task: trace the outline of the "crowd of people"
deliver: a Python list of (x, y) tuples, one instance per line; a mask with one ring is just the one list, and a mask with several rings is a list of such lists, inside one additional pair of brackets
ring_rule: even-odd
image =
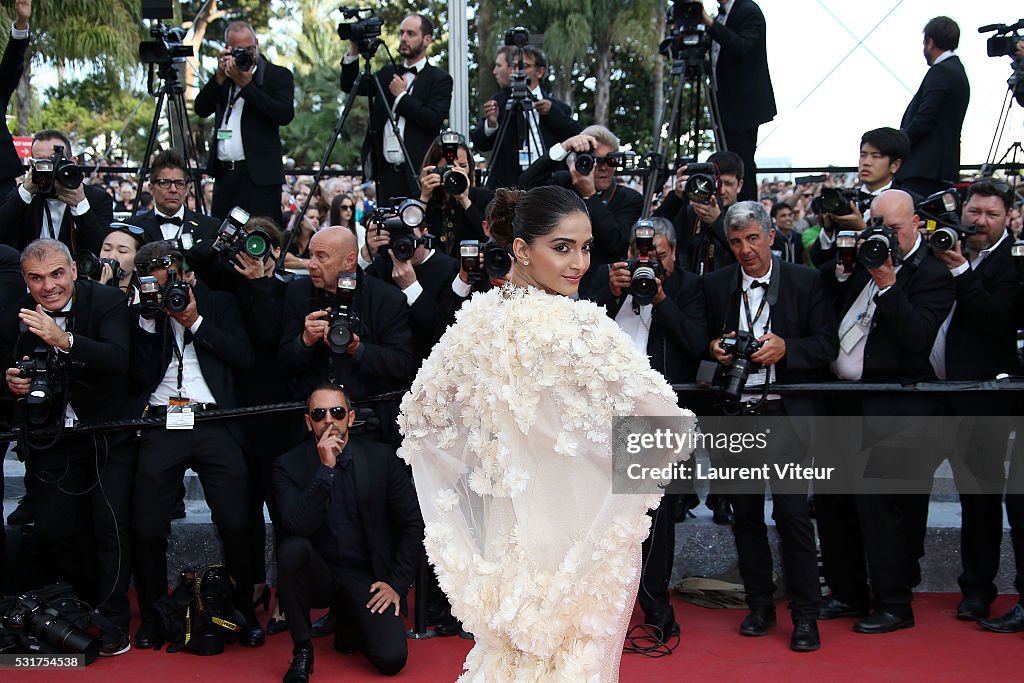
[[(774, 395), (771, 384), (844, 381), (907, 385), (938, 380), (989, 380), (1021, 370), (1016, 338), (1024, 323), (1024, 288), (1013, 243), (1022, 237), (1020, 178), (959, 177), (959, 138), (968, 91), (955, 53), (960, 29), (942, 16), (923, 29), (929, 74), (900, 124), (863, 133), (856, 173), (756, 182), (753, 151), (758, 126), (776, 113), (765, 53), (764, 16), (752, 0), (728, 0), (716, 18), (704, 14), (728, 144), (699, 168), (681, 162), (646, 207), (613, 131), (602, 125), (581, 126), (571, 108), (546, 91), (546, 54), (532, 45), (500, 47), (493, 70), (500, 89), (484, 103), (470, 134), (442, 129), (451, 103), (452, 78), (427, 60), (436, 29), (428, 16), (411, 13), (399, 26), (400, 64), (385, 66), (356, 93), (372, 98), (360, 177), (328, 174), (322, 183), (288, 174), (278, 133), (293, 117), (292, 73), (267, 61), (249, 24), (231, 22), (216, 71), (194, 102), (197, 115), (216, 117), (204, 181), (174, 149), (155, 154), (147, 178), (86, 172), (80, 183), (37, 164), (12, 170), (0, 208), (0, 339), (8, 423), (22, 429), (16, 455), (25, 462), (27, 495), (11, 521), (34, 523), (43, 561), (32, 578), (68, 581), (114, 628), (102, 632), (102, 654), (162, 646), (171, 520), (180, 514), (185, 470), (198, 473), (233, 583), (241, 646), (255, 647), (287, 629), (295, 644), (285, 683), (307, 682), (313, 670), (313, 636), (333, 632), (336, 650), (362, 652), (382, 674), (398, 673), (408, 658), (401, 615), (424, 552), (424, 522), (458, 505), (414, 485), (396, 451), (432, 419), (400, 400), (421, 370), (454, 374), (467, 340), (444, 331), (481, 308), (463, 305), (518, 285), (594, 303), (620, 330), (611, 336), (647, 359), (661, 382), (690, 385), (706, 361), (728, 370), (740, 358), (739, 339), (754, 339), (753, 371), (732, 401), (705, 390), (677, 396), (699, 418), (740, 412), (780, 421), (790, 416), (1000, 416), (1020, 413), (1002, 393)], [(772, 514), (780, 535), (796, 652), (818, 650), (820, 619), (853, 618), (856, 632), (875, 634), (913, 627), (912, 590), (920, 581), (928, 495), (814, 495), (813, 517), (806, 487), (772, 480)], [(993, 619), (1009, 426), (960, 435), (999, 489), (963, 495), (959, 617), (1000, 632), (1024, 631), (1024, 607)], [(777, 623), (763, 489), (740, 493), (713, 489), (706, 501), (717, 523), (732, 525), (749, 611), (738, 628), (744, 636), (763, 636)], [(669, 598), (676, 525), (700, 502), (693, 491), (664, 496), (643, 542), (639, 600), (645, 620), (665, 643), (680, 633)], [(506, 628), (462, 611), (476, 599), (462, 591), (475, 583), (428, 527), (427, 622), (443, 635), (468, 636), (463, 619), (486, 628), (486, 642), (469, 664), (486, 669)], [(919, 208), (938, 191), (957, 198), (939, 225), (972, 226), (941, 250)], [(44, 130), (33, 135), (32, 159), (77, 163), (68, 131)], [(488, 387), (468, 381), (451, 394), (465, 406), (513, 405), (515, 387)], [(1024, 591), (1024, 507), (1021, 495), (1005, 495), (1013, 535), (1018, 591)], [(21, 0), (2, 69), (24, 60), (31, 2)], [(367, 46), (355, 40), (342, 64), (341, 91), (353, 90)], [(441, 432), (434, 450), (466, 449), (500, 431), (496, 420), (487, 435)], [(467, 485), (480, 495), (520, 485), (489, 468)], [(305, 410), (218, 419), (218, 412), (300, 401)], [(879, 262), (850, 257), (871, 229), (886, 243)], [(273, 523), (277, 591), (269, 588), (264, 505)], [(71, 428), (148, 417), (145, 426), (99, 433)], [(807, 451), (806, 434), (780, 436), (777, 458)], [(527, 322), (550, 304), (517, 299), (506, 307)], [(928, 481), (939, 463), (923, 455), (924, 469), (897, 471), (898, 478)], [(141, 620), (132, 634), (127, 586), (134, 576)], [(509, 652), (531, 654), (530, 667), (560, 667), (517, 641)], [(653, 264), (649, 290), (635, 284), (638, 258)], [(255, 608), (273, 596), (273, 614), (264, 629)], [(830, 596), (822, 598), (816, 552), (819, 545)], [(552, 433), (555, 454), (577, 447)], [(329, 615), (311, 624), (312, 607), (331, 607)], [(489, 451), (479, 457), (494, 469), (503, 459)], [(457, 417), (469, 426), (478, 415), (468, 408)], [(938, 113), (929, 104), (938, 95), (950, 105)]]

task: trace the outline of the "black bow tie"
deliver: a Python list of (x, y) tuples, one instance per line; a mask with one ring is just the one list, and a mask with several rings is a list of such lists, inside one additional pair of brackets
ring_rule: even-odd
[(860, 190), (858, 192), (858, 203), (870, 202), (874, 200), (876, 196), (874, 194)]
[(400, 64), (397, 68), (397, 73), (399, 76), (403, 76), (407, 73), (411, 73), (415, 76), (419, 74), (419, 70), (416, 66), (408, 67)]
[(166, 224), (171, 224), (181, 227), (183, 224), (183, 217), (169, 217), (157, 214), (157, 219), (161, 225)]
[(767, 289), (770, 283), (766, 282), (755, 280), (750, 284), (748, 289), (754, 289), (759, 287)]

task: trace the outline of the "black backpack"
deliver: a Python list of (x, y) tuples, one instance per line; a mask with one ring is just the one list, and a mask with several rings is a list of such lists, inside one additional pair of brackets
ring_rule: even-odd
[(247, 622), (234, 603), (235, 582), (224, 565), (215, 564), (207, 566), (199, 570), (187, 569), (182, 572), (181, 581), (172, 594), (159, 599), (154, 607), (158, 615), (158, 625), (164, 639), (169, 642), (168, 653), (183, 650), (202, 656), (221, 654), (227, 641), (233, 642), (237, 634)]

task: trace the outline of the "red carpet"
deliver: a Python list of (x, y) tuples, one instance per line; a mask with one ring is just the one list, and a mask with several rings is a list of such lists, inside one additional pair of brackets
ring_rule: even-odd
[[(798, 654), (788, 650), (789, 624), (780, 609), (780, 623), (767, 638), (745, 638), (736, 633), (744, 612), (736, 610), (711, 610), (677, 602), (675, 608), (683, 639), (673, 655), (659, 659), (624, 654), (620, 679), (625, 683), (648, 681), (787, 681), (791, 680), (966, 681), (1013, 679), (1024, 647), (1024, 634), (990, 634), (974, 624), (954, 620), (959, 594), (915, 594), (916, 628), (891, 634), (871, 636), (853, 633), (848, 619), (820, 623), (823, 645), (819, 652)], [(278, 683), (286, 669), (292, 645), (287, 633), (269, 637), (266, 646), (252, 651), (230, 645), (223, 655), (203, 658), (188, 654), (134, 650), (123, 656), (100, 660), (84, 669), (71, 672), (4, 672), (3, 681), (75, 681), (105, 683), (125, 681), (148, 683), (195, 681)], [(408, 665), (395, 680), (411, 683), (438, 683), (455, 681), (471, 643), (457, 638), (436, 638), (425, 641), (411, 641)], [(385, 681), (359, 656), (342, 656), (331, 650), (331, 638), (317, 639), (314, 681)], [(1000, 596), (992, 613), (1000, 615), (1012, 607), (1017, 596)]]

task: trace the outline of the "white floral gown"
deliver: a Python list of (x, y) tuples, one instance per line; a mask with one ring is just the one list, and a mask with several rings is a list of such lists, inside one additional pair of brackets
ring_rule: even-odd
[(682, 416), (682, 428), (693, 429), (692, 413), (678, 409), (674, 392), (602, 309), (591, 303), (508, 286), (473, 296), (427, 360), (402, 403), (401, 426), (405, 439), (399, 454), (411, 464), (424, 520), (426, 551), (455, 614), (477, 638), (459, 681), (515, 682), (526, 681), (616, 682), (622, 648), (639, 581), (640, 547), (651, 526), (645, 510), (657, 504), (659, 495), (612, 495), (611, 432), (613, 415)]

